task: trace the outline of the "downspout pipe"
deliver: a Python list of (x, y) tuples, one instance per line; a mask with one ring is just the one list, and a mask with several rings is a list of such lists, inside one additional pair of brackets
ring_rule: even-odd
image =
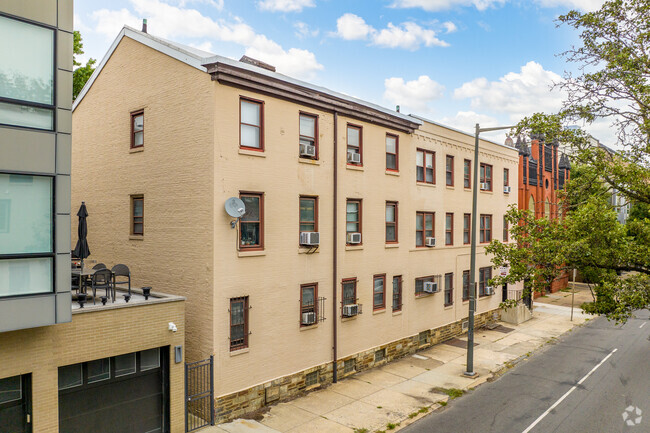
[(333, 383), (337, 383), (337, 327), (338, 321), (337, 308), (338, 304), (337, 299), (337, 294), (338, 290), (337, 285), (337, 238), (338, 234), (337, 221), (338, 180), (338, 126), (338, 113), (334, 110), (333, 141), (333, 232), (332, 236), (333, 250), (333, 272), (332, 276), (333, 290), (332, 318), (333, 328), (333, 358), (332, 363)]

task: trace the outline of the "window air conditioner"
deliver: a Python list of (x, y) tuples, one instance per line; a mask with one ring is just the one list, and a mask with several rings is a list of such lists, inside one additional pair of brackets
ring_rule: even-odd
[(480, 189), (483, 190), (489, 190), (490, 188), (489, 189), (489, 184), (486, 182), (481, 182), (480, 185)]
[(357, 315), (358, 313), (358, 304), (348, 304), (343, 306), (343, 310), (342, 311), (343, 317), (353, 317)]
[(511, 191), (511, 187), (509, 186), (504, 186), (504, 193), (509, 194)]
[(361, 233), (348, 233), (347, 236), (347, 243), (350, 244), (360, 244), (361, 242)]
[(311, 246), (318, 246), (319, 244), (319, 232), (301, 232), (300, 235), (300, 245)]
[(435, 247), (436, 245), (436, 238), (434, 237), (426, 237), (425, 240), (425, 246), (430, 247)]
[(491, 286), (486, 286), (485, 290), (485, 294), (488, 295), (492, 295), (494, 294), (493, 287)]
[(361, 162), (361, 156), (360, 154), (355, 152), (349, 151), (347, 154), (348, 162), (351, 163), (356, 164), (360, 164)]
[(316, 157), (316, 148), (314, 145), (300, 144), (300, 156)]
[(304, 312), (306, 313), (302, 313), (302, 325), (311, 325), (316, 323), (316, 313), (314, 312)]
[(423, 292), (426, 293), (437, 293), (438, 291), (438, 283), (436, 282), (424, 282), (423, 285)]

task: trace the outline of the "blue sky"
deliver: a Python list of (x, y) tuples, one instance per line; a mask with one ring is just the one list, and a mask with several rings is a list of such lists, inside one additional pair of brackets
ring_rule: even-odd
[[(208, 0), (78, 0), (75, 4), (75, 29), (82, 33), (86, 57), (101, 59), (124, 24), (140, 29), (142, 18), (148, 18), (148, 33), (237, 59), (246, 54), (275, 65), (279, 72), (391, 108), (400, 105), (402, 113), (414, 113), (469, 132), (477, 121), (486, 126), (514, 124), (523, 116), (536, 111), (553, 111), (560, 107), (562, 93), (548, 89), (552, 82), (560, 80), (565, 70), (575, 68), (556, 55), (579, 42), (577, 33), (567, 28), (557, 28), (555, 18), (573, 8), (583, 11), (597, 9), (603, 0)], [(592, 134), (607, 143), (609, 129), (603, 124), (591, 127)], [(504, 135), (497, 133), (489, 137), (501, 141)]]

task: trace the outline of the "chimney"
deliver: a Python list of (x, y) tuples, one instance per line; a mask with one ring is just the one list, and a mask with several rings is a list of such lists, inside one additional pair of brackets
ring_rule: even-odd
[(396, 107), (396, 112), (400, 113), (398, 112), (400, 112), (400, 107), (398, 104)]
[(142, 26), (142, 32), (147, 33), (147, 19), (143, 19)]

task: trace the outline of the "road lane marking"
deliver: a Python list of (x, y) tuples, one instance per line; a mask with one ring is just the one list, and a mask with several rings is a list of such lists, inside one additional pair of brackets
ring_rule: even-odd
[(641, 328), (644, 326), (646, 326), (644, 325), (648, 322), (645, 322), (643, 323), (638, 327)]
[(541, 415), (529, 426), (521, 433), (528, 433), (545, 417), (556, 407), (581, 384), (597, 369), (611, 357), (617, 350), (617, 348), (615, 348), (598, 364), (590, 371), (575, 385), (561, 397), (548, 409)]

